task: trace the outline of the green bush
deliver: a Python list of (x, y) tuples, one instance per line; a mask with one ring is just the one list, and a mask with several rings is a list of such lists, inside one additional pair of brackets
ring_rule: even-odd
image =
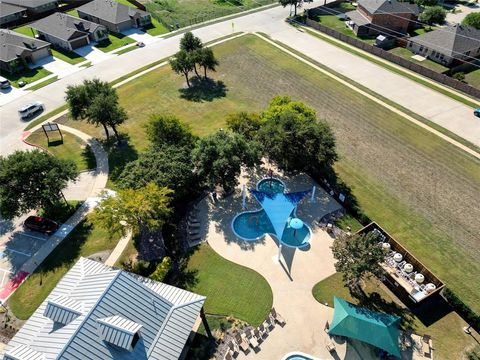
[(446, 287), (443, 291), (443, 295), (446, 300), (455, 311), (470, 325), (478, 332), (480, 328), (480, 316), (477, 314), (458, 297), (453, 291)]

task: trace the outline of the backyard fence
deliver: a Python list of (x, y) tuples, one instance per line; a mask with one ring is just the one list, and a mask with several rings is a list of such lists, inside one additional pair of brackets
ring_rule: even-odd
[[(467, 84), (452, 78), (446, 75), (438, 73), (425, 67), (412, 62), (399, 56), (377, 47), (368, 44), (363, 41), (357, 39), (341, 33), (333, 29), (323, 25), (309, 18), (306, 17), (305, 24), (310, 27), (344, 42), (348, 44), (389, 61), (428, 78), (471, 96), (480, 100), (480, 89), (475, 88)], [(309, 10), (309, 16), (318, 15), (318, 11), (311, 11), (317, 9)]]

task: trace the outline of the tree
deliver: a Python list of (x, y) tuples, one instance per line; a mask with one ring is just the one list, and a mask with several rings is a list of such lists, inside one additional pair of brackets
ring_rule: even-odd
[(203, 48), (203, 44), (200, 38), (196, 37), (190, 32), (186, 32), (180, 41), (180, 50), (186, 52), (189, 56), (191, 60), (194, 72), (198, 77), (199, 75), (196, 66), (198, 62), (200, 54), (201, 54), (200, 50)]
[(288, 6), (288, 5), (292, 6), (293, 4), (295, 11), (294, 9), (294, 14), (296, 17), (297, 13), (297, 7), (301, 7), (303, 4), (304, 3), (312, 2), (314, 0), (279, 0), (278, 2), (284, 7)]
[[(68, 85), (66, 93), (66, 100), (69, 107), (70, 113), (73, 119), (84, 119), (88, 122), (97, 126), (103, 125), (103, 127), (108, 140), (109, 136), (108, 126), (111, 126), (118, 138), (118, 135), (116, 127), (126, 120), (126, 114), (122, 108), (118, 106), (118, 96), (116, 92), (109, 83), (96, 79), (90, 80), (85, 80), (81, 85)], [(102, 114), (102, 108), (108, 105), (108, 111), (112, 114)]]
[(419, 20), (426, 23), (430, 25), (437, 24), (441, 25), (445, 22), (447, 11), (440, 6), (432, 6), (430, 7), (426, 7), (424, 11), (419, 15)]
[(198, 187), (198, 180), (193, 170), (193, 165), (191, 155), (191, 148), (186, 146), (179, 147), (173, 146), (165, 146), (161, 147), (152, 147), (139, 155), (138, 159), (128, 163), (122, 172), (118, 182), (120, 188), (130, 188), (137, 189), (144, 186), (151, 181), (160, 187), (168, 187), (174, 191), (173, 196), (174, 200), (182, 199), (192, 194)]
[(184, 75), (187, 83), (187, 86), (190, 87), (189, 74), (194, 68), (194, 63), (191, 56), (184, 50), (179, 50), (181, 51), (177, 52), (173, 58), (171, 58), (169, 62), (172, 69), (175, 73)]
[(152, 114), (149, 118), (149, 120), (146, 125), (146, 132), (149, 139), (153, 146), (159, 147), (168, 146), (184, 147), (185, 146), (192, 148), (197, 140), (197, 137), (193, 135), (190, 128), (174, 116), (170, 115)]
[(462, 24), (464, 25), (471, 26), (477, 29), (480, 29), (480, 12), (473, 12), (471, 13), (470, 13), (463, 19)]
[(200, 178), (204, 180), (207, 185), (212, 188), (219, 185), (223, 188), (225, 192), (232, 190), (237, 183), (237, 178), (240, 173), (242, 165), (251, 167), (260, 162), (260, 153), (258, 147), (253, 143), (246, 140), (243, 136), (226, 131), (220, 130), (215, 133), (201, 139), (198, 143), (192, 154), (194, 166)]
[(241, 112), (228, 115), (226, 121), (228, 129), (235, 133), (242, 135), (249, 141), (256, 139), (259, 131), (263, 125), (263, 121), (258, 113), (254, 113)]
[(169, 206), (171, 198), (172, 190), (164, 187), (160, 188), (155, 183), (150, 183), (145, 186), (137, 189), (124, 189), (120, 190), (113, 196), (104, 195), (104, 200), (97, 207), (92, 216), (92, 221), (102, 227), (113, 233), (120, 232), (125, 234), (127, 229), (131, 229), (133, 232), (143, 234), (156, 231), (162, 227), (164, 222), (171, 213)]
[(216, 66), (220, 65), (218, 61), (215, 57), (212, 49), (210, 48), (202, 48), (204, 49), (197, 50), (196, 60), (201, 67), (203, 67), (204, 71), (204, 75), (205, 81), (207, 78), (207, 70), (216, 71)]
[(106, 132), (107, 140), (109, 139), (109, 134), (107, 126), (111, 127), (118, 141), (121, 139), (116, 128), (127, 120), (127, 115), (124, 109), (119, 106), (117, 96), (110, 94), (107, 95), (101, 94), (94, 98), (89, 107), (88, 112), (88, 117), (93, 124), (102, 124), (104, 127)]
[(75, 180), (78, 174), (75, 163), (71, 161), (59, 159), (45, 152), (37, 150), (31, 151), (17, 151), (10, 155), (5, 157), (0, 157), (0, 213), (3, 218), (9, 219), (35, 209), (50, 207), (57, 202), (61, 195), (61, 191), (66, 187), (68, 182)]
[(171, 266), (171, 259), (167, 256), (165, 256), (162, 260), (157, 266), (155, 270), (149, 277), (151, 279), (155, 281), (161, 282), (163, 281), (170, 270)]
[(384, 254), (382, 248), (379, 244), (378, 236), (371, 231), (370, 233), (359, 235), (354, 235), (353, 237), (339, 236), (334, 240), (332, 247), (333, 256), (337, 261), (335, 264), (336, 271), (342, 273), (344, 283), (350, 290), (354, 294), (362, 296), (361, 281), (366, 279), (373, 275), (380, 277), (384, 273), (379, 263), (383, 260)]
[(415, 0), (415, 3), (420, 6), (422, 7), (426, 7), (433, 6), (437, 5), (438, 1), (439, 0)]
[(312, 175), (329, 170), (337, 159), (334, 136), (328, 124), (322, 120), (317, 120), (315, 111), (302, 103), (293, 101), (288, 97), (275, 97), (268, 108), (262, 115), (264, 123), (259, 133), (259, 140), (269, 158), (275, 162), (279, 167), (288, 171), (297, 171), (306, 172)]

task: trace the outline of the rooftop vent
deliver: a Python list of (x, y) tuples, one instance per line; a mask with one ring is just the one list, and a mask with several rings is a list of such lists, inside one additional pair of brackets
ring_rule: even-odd
[(77, 301), (67, 297), (63, 296), (59, 296), (49, 301), (48, 302), (44, 312), (44, 316), (59, 324), (66, 325), (82, 314), (83, 307), (81, 303)]
[(142, 325), (116, 315), (107, 318), (97, 319), (98, 327), (102, 340), (111, 344), (132, 352), (136, 344), (140, 338), (139, 332), (142, 326)]

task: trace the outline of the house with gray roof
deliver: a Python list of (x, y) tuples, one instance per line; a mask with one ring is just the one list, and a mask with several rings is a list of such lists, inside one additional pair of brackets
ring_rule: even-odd
[(415, 27), (415, 23), (420, 12), (419, 6), (413, 3), (403, 2), (396, 0), (359, 0), (357, 3), (357, 9), (344, 14), (348, 18), (347, 25), (355, 32), (357, 36), (376, 36), (380, 34), (385, 35), (392, 35), (397, 36), (406, 34), (409, 29)]
[(464, 25), (457, 24), (441, 28), (410, 38), (407, 44), (407, 49), (414, 53), (430, 59), (445, 66), (452, 66), (460, 64), (466, 61), (471, 61), (480, 56), (480, 30)]
[(60, 359), (117, 360), (170, 360), (179, 358), (205, 301), (205, 297), (165, 284), (154, 281), (81, 257), (76, 264), (68, 271), (50, 294), (8, 344), (3, 355), (2, 360)]
[(0, 29), (0, 69), (10, 72), (13, 72), (21, 69), (29, 64), (33, 64), (39, 60), (51, 55), (50, 44), (44, 41), (26, 36), (6, 29)]
[(55, 10), (58, 6), (58, 0), (2, 0), (2, 4), (3, 3), (19, 6), (26, 8), (28, 14), (40, 14), (48, 12)]
[(149, 13), (138, 9), (121, 4), (114, 0), (93, 0), (77, 9), (79, 17), (106, 26), (110, 31), (119, 33), (134, 27), (137, 28), (145, 27), (151, 25), (151, 18)]
[(23, 17), (26, 16), (26, 11), (27, 11), (25, 7), (4, 3), (0, 1), (0, 26), (2, 26), (15, 23)]
[(108, 32), (105, 26), (86, 20), (66, 14), (58, 12), (34, 22), (30, 26), (37, 31), (40, 38), (50, 43), (54, 46), (68, 50), (72, 50), (88, 44), (92, 41), (97, 42), (108, 38)]

